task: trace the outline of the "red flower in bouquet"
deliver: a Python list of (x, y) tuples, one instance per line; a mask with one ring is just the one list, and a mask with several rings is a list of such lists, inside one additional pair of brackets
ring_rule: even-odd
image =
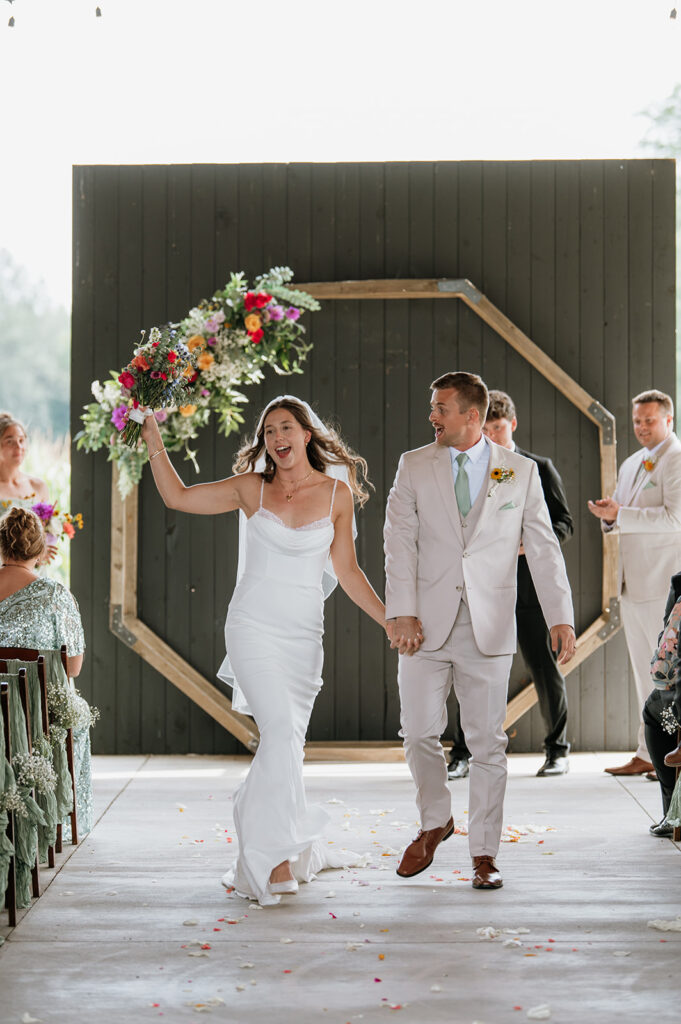
[(154, 328), (146, 345), (137, 348), (128, 366), (124, 368), (118, 379), (128, 391), (128, 416), (120, 436), (121, 441), (131, 447), (135, 446), (139, 438), (144, 417), (139, 405), (155, 412), (170, 407), (186, 404), (187, 393), (192, 387), (190, 379), (196, 372), (196, 364), (191, 352), (178, 334), (177, 325), (169, 324), (161, 328)]
[(265, 307), (268, 303), (272, 301), (272, 296), (266, 293), (259, 293), (256, 295), (255, 302), (256, 308), (260, 309)]
[(244, 297), (244, 306), (246, 311), (249, 312), (256, 308), (256, 297), (255, 293), (248, 291)]
[(264, 336), (264, 331), (260, 328), (250, 334), (251, 341), (255, 344), (257, 344), (261, 342)]

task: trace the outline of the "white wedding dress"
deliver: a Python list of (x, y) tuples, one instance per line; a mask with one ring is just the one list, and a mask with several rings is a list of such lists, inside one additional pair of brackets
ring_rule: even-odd
[(307, 804), (302, 775), (304, 741), (313, 705), (322, 684), (323, 591), (322, 582), (334, 533), (331, 517), (337, 484), (335, 480), (328, 517), (297, 528), (290, 528), (262, 505), (264, 479), (258, 509), (240, 528), (247, 530), (245, 564), (229, 606), (225, 630), (228, 657), (217, 675), (234, 686), (233, 708), (253, 715), (260, 732), (260, 743), (246, 778), (234, 796), (234, 819), (239, 843), (238, 860), (223, 879), (223, 885), (233, 885), (239, 895), (258, 900), (261, 905), (276, 904), (281, 897), (270, 892), (267, 884), (273, 867), (288, 859), (297, 881), (309, 881), (318, 871), (328, 867), (345, 867), (358, 862), (357, 855), (338, 850), (321, 839), (330, 815), (320, 807)]

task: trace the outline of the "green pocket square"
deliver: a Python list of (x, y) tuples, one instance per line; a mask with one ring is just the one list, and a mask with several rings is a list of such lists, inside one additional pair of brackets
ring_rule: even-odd
[(643, 490), (645, 490), (651, 488), (658, 486), (657, 485), (655, 481), (649, 481), (644, 485)]
[(517, 504), (512, 501), (509, 501), (499, 508), (499, 511), (510, 510), (517, 508)]

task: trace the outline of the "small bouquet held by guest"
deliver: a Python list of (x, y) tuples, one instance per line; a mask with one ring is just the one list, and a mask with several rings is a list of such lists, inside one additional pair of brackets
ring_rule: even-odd
[(56, 547), (58, 540), (65, 537), (72, 541), (76, 531), (83, 528), (84, 522), (82, 514), (78, 513), (74, 515), (58, 510), (57, 505), (44, 502), (38, 502), (31, 506), (31, 510), (37, 515), (43, 524), (47, 546)]
[(114, 423), (121, 432), (120, 440), (131, 448), (136, 447), (145, 415), (139, 407), (144, 406), (153, 412), (170, 407), (181, 406), (193, 389), (196, 378), (195, 360), (186, 344), (181, 339), (181, 334), (173, 324), (151, 329), (147, 343), (136, 348), (133, 358), (118, 377), (121, 388), (121, 396), (128, 404), (113, 411), (119, 415)]

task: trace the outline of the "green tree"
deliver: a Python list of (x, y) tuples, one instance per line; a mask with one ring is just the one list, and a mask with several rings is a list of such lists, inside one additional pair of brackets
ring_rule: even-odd
[(49, 301), (42, 286), (32, 282), (27, 272), (16, 263), (9, 252), (0, 249), (0, 355), (2, 369), (0, 373), (0, 409), (8, 411), (25, 424), (31, 433), (39, 432), (49, 436), (62, 437), (69, 431), (70, 331), (69, 315), (66, 309)]

